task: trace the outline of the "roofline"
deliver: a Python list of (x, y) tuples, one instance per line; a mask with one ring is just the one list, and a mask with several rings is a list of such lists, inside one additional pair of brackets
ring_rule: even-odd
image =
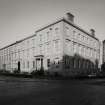
[(69, 24), (83, 32), (89, 36), (99, 41), (99, 39), (93, 36), (88, 32), (83, 29), (79, 26), (78, 26), (75, 24), (71, 22), (64, 18), (60, 18), (60, 19), (48, 25), (44, 26), (44, 27), (37, 30), (36, 33), (45, 29), (53, 25), (62, 21), (63, 21)]
[[(99, 40), (99, 39), (93, 36), (88, 32), (83, 29), (79, 26), (78, 26), (75, 24), (71, 22), (64, 18), (60, 18), (58, 19), (52, 23), (49, 24), (35, 31), (35, 33), (36, 33), (45, 29), (53, 25), (62, 21), (63, 21), (69, 24), (83, 32), (89, 36), (97, 40), (98, 42)], [(0, 49), (1, 50), (2, 50), (16, 44), (21, 42), (27, 39), (31, 38), (37, 34), (35, 34), (30, 36), (29, 36), (21, 40), (15, 42)]]
[(69, 24), (83, 32), (89, 36), (99, 41), (99, 39), (93, 36), (88, 32), (81, 28), (81, 27), (76, 25), (76, 24), (70, 22), (65, 19), (62, 20)]
[(57, 19), (51, 23), (48, 24), (43, 26), (43, 27), (40, 28), (35, 31), (36, 33), (45, 29), (53, 25), (62, 21), (63, 21), (63, 18), (58, 18), (60, 19)]
[(33, 34), (35, 35), (32, 35), (22, 39), (15, 42), (4, 47), (0, 49), (1, 50), (2, 50), (9, 47), (21, 42), (27, 39), (31, 38), (37, 34)]

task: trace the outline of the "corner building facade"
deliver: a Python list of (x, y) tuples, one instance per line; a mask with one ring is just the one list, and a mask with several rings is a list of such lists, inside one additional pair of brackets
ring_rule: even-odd
[(103, 40), (103, 58), (102, 63), (105, 63), (105, 40)]
[(70, 75), (87, 74), (96, 72), (98, 68), (98, 64), (100, 57), (100, 44), (99, 40), (95, 37), (94, 30), (92, 29), (90, 34), (82, 29), (78, 26), (74, 24), (74, 17), (72, 14), (68, 13), (65, 17), (58, 20), (46, 26), (41, 28), (35, 32), (35, 34), (26, 38), (16, 42), (1, 49), (0, 50), (0, 69), (3, 70), (7, 70), (12, 72), (15, 70), (20, 70), (20, 72), (29, 72), (29, 73), (36, 70), (41, 70), (39, 69), (43, 68), (45, 72), (54, 73), (58, 73), (64, 75)]

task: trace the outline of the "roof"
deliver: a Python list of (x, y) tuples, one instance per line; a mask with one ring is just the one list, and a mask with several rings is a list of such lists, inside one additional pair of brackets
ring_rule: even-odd
[(35, 34), (30, 36), (29, 36), (20, 40), (8, 45), (0, 49), (1, 50), (2, 50), (9, 47), (21, 42), (27, 39), (31, 38), (37, 34)]
[(61, 18), (52, 23), (45, 26), (41, 28), (36, 31), (37, 32), (41, 31), (53, 25), (62, 21), (63, 21), (69, 24), (70, 25), (71, 25), (79, 30), (83, 32), (89, 36), (99, 41), (99, 39), (93, 36), (88, 32), (83, 29), (79, 26), (75, 24), (72, 22), (71, 22), (64, 18)]
[[(60, 18), (55, 21), (47, 25), (46, 25), (39, 29), (35, 31), (36, 33), (45, 29), (53, 25), (62, 21), (63, 21), (69, 24), (70, 25), (71, 25), (84, 33), (93, 38), (97, 40), (98, 42), (99, 40), (99, 39), (93, 36), (88, 32), (83, 29), (79, 26), (75, 24), (72, 22), (71, 22), (64, 18)], [(0, 49), (1, 50), (9, 47), (16, 44), (21, 42), (27, 39), (31, 38), (37, 34), (35, 34), (30, 36), (29, 36), (21, 40), (15, 42)], [(105, 40), (104, 39), (104, 41), (105, 41)]]

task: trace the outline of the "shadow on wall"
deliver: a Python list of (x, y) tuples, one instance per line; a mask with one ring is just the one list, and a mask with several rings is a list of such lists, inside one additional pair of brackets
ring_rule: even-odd
[(50, 64), (48, 72), (52, 73), (53, 75), (53, 73), (56, 74), (60, 74), (66, 76), (82, 75), (88, 75), (95, 74), (97, 73), (99, 69), (98, 68), (98, 60), (96, 59), (94, 63), (90, 60), (88, 59), (86, 59), (77, 54), (73, 55), (75, 56), (64, 55), (62, 60), (55, 63), (56, 62), (50, 63)]
[[(97, 73), (99, 69), (98, 68), (98, 60), (96, 59), (94, 63), (90, 60), (88, 59), (86, 59), (77, 54), (73, 55), (75, 56), (64, 55), (62, 60), (59, 60), (59, 58), (56, 59), (56, 61), (52, 62), (51, 63), (49, 59), (47, 63), (48, 69), (49, 70), (44, 70), (43, 66), (42, 65), (41, 70), (34, 70), (30, 73), (33, 75), (52, 75), (59, 76), (57, 75), (70, 76), (77, 76), (75, 75), (84, 76), (94, 74), (96, 74)], [(15, 72), (13, 73), (18, 74), (16, 73), (20, 74), (21, 73), (19, 68), (17, 71), (17, 69), (13, 71)], [(26, 74), (28, 73), (23, 73)], [(3, 71), (4, 73), (4, 70)]]
[(101, 72), (104, 76), (105, 74), (105, 62), (103, 62), (101, 66)]

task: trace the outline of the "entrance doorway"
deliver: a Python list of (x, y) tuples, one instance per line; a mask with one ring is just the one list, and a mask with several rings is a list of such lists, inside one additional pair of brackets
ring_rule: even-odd
[(34, 56), (35, 58), (36, 66), (36, 70), (40, 70), (43, 69), (43, 55), (37, 55), (39, 56)]
[(18, 61), (18, 72), (20, 72), (20, 61)]

